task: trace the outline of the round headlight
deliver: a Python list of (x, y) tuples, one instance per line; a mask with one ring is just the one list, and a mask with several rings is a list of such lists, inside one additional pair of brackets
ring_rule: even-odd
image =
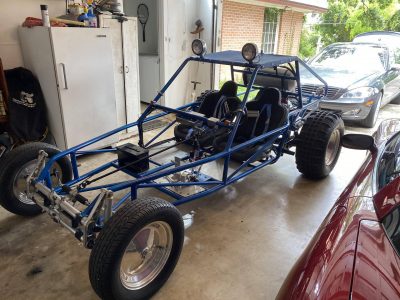
[(255, 59), (258, 54), (258, 48), (256, 44), (252, 43), (247, 43), (243, 46), (242, 50), (242, 54), (243, 58), (249, 62), (251, 62)]
[(207, 50), (205, 41), (204, 41), (200, 39), (195, 39), (192, 43), (192, 50), (195, 55), (202, 56), (206, 53)]

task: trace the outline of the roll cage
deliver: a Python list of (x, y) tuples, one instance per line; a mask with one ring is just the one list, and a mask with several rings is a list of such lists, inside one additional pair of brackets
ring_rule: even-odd
[[(317, 103), (327, 92), (327, 83), (300, 59), (294, 56), (289, 56), (266, 54), (261, 54), (251, 63), (244, 60), (239, 51), (224, 51), (201, 56), (193, 56), (186, 59), (161, 90), (136, 122), (122, 126), (62, 152), (48, 159), (37, 172), (38, 176), (32, 180), (32, 184), (40, 191), (44, 189), (61, 198), (70, 195), (73, 189), (74, 195), (92, 191), (109, 191), (114, 192), (129, 189), (127, 193), (112, 206), (112, 211), (116, 211), (127, 199), (137, 199), (138, 190), (144, 188), (155, 188), (173, 198), (173, 205), (179, 205), (200, 198), (218, 190), (246, 176), (267, 165), (274, 163), (285, 153), (292, 153), (289, 148), (298, 129), (307, 117), (307, 113), (315, 108)], [(209, 124), (210, 120), (205, 117), (191, 112), (200, 104), (196, 102), (190, 103), (177, 108), (171, 108), (158, 104), (160, 99), (189, 62), (194, 62), (226, 65), (230, 67), (231, 75), (233, 81), (236, 74), (246, 74), (251, 75), (247, 84), (237, 84), (246, 88), (240, 109), (234, 121), (228, 124), (219, 120), (212, 125), (226, 128), (229, 132), (227, 143), (224, 150), (216, 153), (209, 149), (197, 149), (204, 153), (201, 159), (192, 160), (190, 154), (181, 158), (181, 163), (170, 162), (162, 163), (156, 161), (153, 157), (149, 158), (150, 168), (144, 172), (136, 173), (126, 169), (120, 169), (132, 179), (116, 182), (92, 186), (87, 185), (89, 179), (98, 174), (105, 171), (119, 168), (118, 159), (113, 160), (82, 174), (78, 167), (77, 158), (82, 155), (92, 155), (105, 152), (116, 153), (116, 146), (108, 149), (86, 150), (84, 148), (125, 130), (136, 127), (138, 131), (139, 145), (146, 148), (160, 142), (160, 138), (166, 131), (177, 123), (176, 119), (171, 121), (152, 138), (145, 143), (143, 125), (149, 122), (169, 115), (173, 115), (205, 124)], [(233, 141), (240, 123), (250, 93), (264, 87), (255, 85), (257, 76), (264, 76), (296, 81), (297, 87), (301, 86), (300, 79), (300, 71), (303, 67), (312, 74), (325, 86), (324, 94), (302, 94), (301, 88), (291, 91), (285, 91), (295, 105), (290, 109), (288, 117), (284, 125), (276, 129), (254, 137), (242, 143), (233, 146)], [(223, 160), (223, 174), (221, 179), (214, 178), (200, 172), (196, 172), (196, 179), (192, 181), (160, 182), (159, 178), (164, 178), (172, 174), (192, 169), (217, 160)], [(50, 168), (58, 160), (65, 157), (69, 157), (72, 166), (73, 180), (52, 187)], [(236, 166), (233, 171), (229, 171), (229, 166), (231, 159), (231, 154), (257, 142), (262, 144), (250, 158)], [(92, 200), (87, 200), (86, 207), (79, 212), (81, 218), (93, 215), (93, 211), (97, 209), (101, 193)], [(292, 69), (293, 76), (285, 76), (262, 71), (266, 68), (275, 68), (279, 66)], [(181, 195), (172, 188), (186, 186), (201, 186), (201, 191), (188, 195)], [(255, 160), (265, 149), (271, 149), (271, 155), (260, 161)], [(96, 223), (101, 228), (104, 223), (104, 218), (99, 218)], [(155, 115), (150, 114), (156, 109), (162, 112)]]

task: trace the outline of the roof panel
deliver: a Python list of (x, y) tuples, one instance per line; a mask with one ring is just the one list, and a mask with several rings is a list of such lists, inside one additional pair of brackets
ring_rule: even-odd
[(267, 67), (272, 67), (291, 62), (298, 60), (297, 56), (291, 56), (268, 54), (260, 54), (258, 59), (257, 57), (251, 65), (242, 57), (242, 55), (240, 51), (227, 50), (229, 51), (224, 51), (207, 54), (202, 58), (198, 57), (192, 57), (196, 60), (204, 61), (212, 63), (225, 64), (231, 65), (230, 64), (238, 66), (250, 67), (260, 66), (264, 68)]

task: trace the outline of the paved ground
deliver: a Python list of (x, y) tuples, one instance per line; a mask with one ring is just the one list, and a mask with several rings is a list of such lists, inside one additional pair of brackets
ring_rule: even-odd
[[(286, 275), (313, 235), (336, 199), (349, 181), (365, 157), (365, 152), (344, 149), (335, 170), (328, 178), (317, 182), (305, 179), (296, 170), (293, 157), (286, 156), (276, 164), (261, 170), (235, 184), (204, 199), (181, 206), (182, 213), (195, 212), (194, 223), (186, 232), (186, 239), (182, 256), (175, 271), (170, 279), (154, 299), (255, 299), (273, 299)], [(0, 209), (0, 299), (97, 299), (89, 283), (87, 272), (87, 265), (90, 252), (79, 245), (78, 241), (67, 232), (44, 215), (33, 218), (22, 218)], [(400, 106), (388, 105), (381, 114), (379, 119), (400, 116)], [(97, 164), (106, 159), (107, 154), (95, 158), (81, 160), (82, 167), (87, 168)], [(372, 132), (372, 130), (347, 127), (346, 132)], [(219, 171), (218, 165), (212, 168)]]

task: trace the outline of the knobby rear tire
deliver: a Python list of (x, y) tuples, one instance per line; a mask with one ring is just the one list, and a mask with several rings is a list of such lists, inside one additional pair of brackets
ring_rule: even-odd
[[(321, 179), (329, 175), (335, 166), (340, 155), (341, 149), (341, 139), (344, 133), (344, 123), (340, 116), (331, 112), (318, 110), (311, 113), (303, 126), (296, 142), (296, 154), (295, 154), (297, 169), (306, 177), (312, 179)], [(334, 145), (335, 149), (333, 153), (330, 154), (329, 149), (331, 149), (333, 137), (338, 144)]]

